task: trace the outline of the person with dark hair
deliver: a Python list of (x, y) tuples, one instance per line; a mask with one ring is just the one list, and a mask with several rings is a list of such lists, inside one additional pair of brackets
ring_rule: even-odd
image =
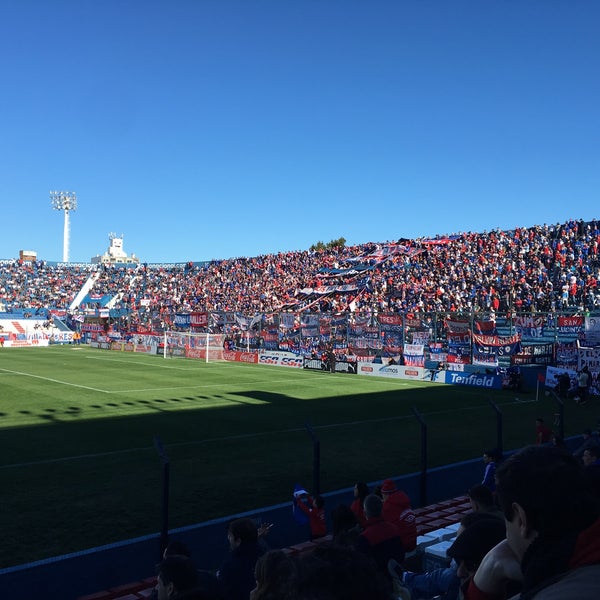
[(163, 554), (163, 558), (166, 558), (168, 556), (184, 556), (189, 558), (191, 557), (191, 553), (187, 545), (179, 540), (170, 540), (165, 548)]
[(391, 582), (379, 572), (372, 561), (362, 553), (350, 547), (326, 543), (318, 545), (312, 552), (302, 555), (296, 562), (296, 577), (288, 598), (292, 600), (393, 600)]
[(581, 459), (583, 458), (584, 451), (591, 446), (600, 445), (600, 441), (597, 432), (592, 432), (591, 428), (585, 428), (582, 433), (582, 442), (580, 446), (573, 452), (573, 455)]
[(600, 467), (600, 445), (591, 445), (584, 450), (582, 458), (584, 466), (587, 468), (592, 467)]
[(456, 573), (461, 582), (461, 588), (465, 589), (485, 556), (492, 548), (506, 538), (506, 530), (504, 522), (499, 519), (487, 517), (475, 520), (475, 521), (461, 532), (447, 551), (447, 556), (453, 559), (457, 565)]
[(398, 489), (392, 479), (386, 479), (381, 486), (381, 491), (383, 499), (383, 510), (382, 515), (385, 520), (394, 524), (400, 529), (403, 546), (406, 552), (410, 552), (416, 548), (417, 533), (416, 520), (414, 513), (412, 510), (409, 497), (404, 491)]
[(503, 598), (507, 582), (522, 581), (521, 600), (535, 600), (565, 599), (596, 600), (600, 595), (600, 502), (591, 492), (581, 466), (573, 456), (558, 448), (550, 446), (530, 446), (511, 456), (497, 471), (497, 490), (499, 504), (505, 515), (507, 538), (492, 549), (485, 557), (470, 583), (465, 598), (478, 600)]
[(231, 551), (229, 556), (222, 565), (217, 574), (223, 596), (227, 600), (247, 600), (251, 591), (255, 586), (255, 565), (262, 552), (258, 542), (258, 530), (254, 521), (249, 518), (241, 518), (232, 521), (228, 526), (227, 537)]
[(354, 499), (350, 507), (361, 527), (366, 527), (366, 518), (364, 512), (363, 505), (365, 498), (370, 494), (369, 489), (366, 483), (359, 481), (354, 485)]
[(250, 600), (280, 600), (286, 597), (293, 582), (294, 568), (294, 564), (287, 554), (281, 550), (271, 550), (260, 557), (257, 562), (255, 568), (255, 574), (256, 586), (251, 592), (249, 596)]
[[(196, 585), (190, 589), (177, 591), (173, 590), (172, 595), (166, 597), (178, 600), (223, 600), (219, 587), (219, 583), (215, 574), (206, 570), (199, 570), (196, 572), (197, 580)], [(163, 552), (163, 559), (190, 559), (191, 553), (188, 547), (182, 542), (178, 540), (171, 540), (168, 544)], [(157, 581), (157, 585), (152, 591), (149, 600), (158, 600), (159, 597), (158, 592), (160, 586)], [(169, 567), (172, 561), (166, 563), (165, 572), (164, 576), (162, 580), (164, 583), (168, 578), (171, 582)]]
[(179, 555), (165, 557), (158, 567), (157, 583), (155, 588), (156, 592), (156, 596), (158, 600), (170, 600), (181, 597), (185, 593), (195, 590), (198, 583), (198, 573), (192, 561), (187, 557)]
[(365, 497), (364, 508), (367, 519), (367, 525), (363, 532), (359, 535), (356, 544), (357, 549), (373, 559), (381, 572), (388, 576), (388, 562), (393, 559), (400, 563), (404, 561), (405, 551), (402, 541), (400, 529), (396, 524), (385, 520), (382, 515), (383, 501), (377, 496), (372, 494)]
[(333, 541), (338, 544), (354, 546), (362, 529), (359, 524), (354, 513), (348, 505), (344, 504), (340, 504), (331, 511), (331, 516), (333, 532)]
[[(178, 540), (171, 540), (164, 549), (162, 557), (165, 559), (171, 556), (177, 556), (190, 558), (191, 554), (187, 546), (182, 542)], [(155, 586), (150, 596), (149, 595), (149, 600), (157, 600), (158, 596), (158, 586)]]
[[(475, 562), (479, 563), (485, 553), (477, 554), (469, 543), (469, 550), (465, 551), (463, 546), (457, 546), (456, 558), (450, 566), (436, 569), (422, 573), (404, 571), (399, 564), (390, 561), (388, 567), (399, 589), (405, 588), (409, 591), (412, 598), (424, 599), (440, 597), (444, 600), (458, 600), (461, 586), (461, 578), (457, 571), (459, 559), (467, 560), (468, 564), (462, 567), (467, 567)], [(504, 523), (487, 513), (481, 512), (471, 512), (462, 517), (457, 534), (457, 539), (468, 529), (482, 521), (492, 520), (504, 527)], [(498, 540), (493, 539), (486, 551), (490, 549)], [(501, 531), (497, 528), (492, 527), (492, 531)], [(461, 571), (461, 575), (465, 576), (465, 571)], [(475, 530), (480, 532), (484, 530)]]
[(468, 494), (471, 507), (474, 512), (480, 512), (489, 514), (503, 520), (504, 516), (502, 512), (496, 504), (495, 505), (493, 494), (488, 487), (482, 484), (479, 484), (472, 487), (468, 490)]

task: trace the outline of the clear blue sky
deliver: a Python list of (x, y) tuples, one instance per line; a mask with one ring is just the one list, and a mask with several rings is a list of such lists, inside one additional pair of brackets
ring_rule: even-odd
[(0, 259), (17, 257), (20, 249), (36, 250), (40, 259), (62, 261), (63, 215), (50, 209), (49, 190), (74, 190), (80, 203), (71, 220), (70, 261), (84, 262), (107, 249), (109, 232), (124, 233), (124, 249), (148, 262), (179, 262), (307, 249), (315, 242), (345, 237), (349, 244), (466, 231), (476, 231), (600, 217), (600, 2), (592, 0), (3, 0), (0, 6), (0, 179), (2, 186)]

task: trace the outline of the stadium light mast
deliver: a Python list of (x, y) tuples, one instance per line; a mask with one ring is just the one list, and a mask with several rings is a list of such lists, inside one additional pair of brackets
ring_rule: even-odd
[(63, 262), (69, 262), (70, 232), (70, 212), (76, 210), (77, 206), (77, 198), (75, 192), (61, 191), (50, 191), (50, 197), (53, 210), (63, 211), (64, 213), (63, 255)]

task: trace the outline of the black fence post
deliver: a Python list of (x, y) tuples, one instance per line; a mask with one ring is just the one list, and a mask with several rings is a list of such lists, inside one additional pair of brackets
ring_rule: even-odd
[(558, 396), (554, 390), (550, 390), (550, 392), (554, 398), (557, 404), (557, 409), (558, 411), (555, 415), (555, 419), (554, 423), (558, 428), (558, 434), (564, 442), (564, 401)]
[(494, 410), (496, 414), (496, 447), (499, 457), (503, 457), (503, 419), (502, 412), (495, 402), (490, 398), (487, 400)]
[(421, 463), (420, 486), (420, 506), (427, 506), (427, 476), (428, 462), (427, 449), (428, 445), (427, 440), (427, 425), (421, 415), (415, 407), (413, 407), (412, 411), (414, 415), (420, 423), (421, 437), (420, 462)]
[(312, 494), (315, 496), (320, 494), (320, 442), (314, 430), (310, 424), (306, 421), (305, 426), (313, 442), (313, 481)]
[(163, 467), (162, 474), (161, 525), (159, 556), (159, 561), (162, 560), (163, 553), (168, 544), (168, 519), (169, 507), (170, 465), (168, 457), (164, 449), (162, 442), (159, 437), (154, 435), (154, 445), (161, 459)]

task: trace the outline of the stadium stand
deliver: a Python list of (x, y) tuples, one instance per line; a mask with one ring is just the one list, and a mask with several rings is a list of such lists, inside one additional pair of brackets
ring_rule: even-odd
[[(572, 221), (560, 224), (517, 228), (511, 231), (472, 232), (431, 238), (366, 244), (320, 251), (303, 251), (176, 265), (70, 265), (10, 260), (0, 261), (0, 303), (4, 309), (0, 322), (4, 333), (22, 336), (29, 326), (47, 322), (48, 314), (65, 315), (71, 307), (76, 315), (85, 315), (90, 310), (106, 309), (115, 320), (112, 326), (130, 334), (141, 327), (173, 327), (177, 313), (198, 311), (240, 313), (248, 316), (285, 311), (343, 315), (408, 314), (493, 314), (498, 335), (511, 335), (513, 314), (556, 313), (579, 315), (600, 310), (600, 247), (600, 222)], [(461, 496), (414, 510), (420, 536), (438, 539), (469, 510), (467, 497)], [(149, 597), (155, 580), (151, 577), (83, 597), (79, 600), (130, 600)], [(311, 541), (287, 547), (286, 552), (300, 554), (315, 547)], [(555, 330), (536, 341), (555, 341), (559, 338)]]
[(600, 293), (598, 289), (600, 231), (598, 222), (570, 221), (562, 224), (479, 233), (465, 233), (435, 238), (364, 244), (325, 251), (303, 251), (180, 265), (99, 266), (95, 265), (55, 265), (41, 261), (33, 263), (5, 260), (0, 263), (0, 301), (8, 308), (68, 308), (87, 283), (93, 296), (124, 294), (118, 304), (131, 309), (143, 320), (154, 310), (167, 317), (181, 310), (236, 311), (250, 313), (287, 309), (342, 313), (369, 310), (403, 312), (493, 310), (500, 314), (510, 311), (535, 311), (592, 309), (600, 306)]

